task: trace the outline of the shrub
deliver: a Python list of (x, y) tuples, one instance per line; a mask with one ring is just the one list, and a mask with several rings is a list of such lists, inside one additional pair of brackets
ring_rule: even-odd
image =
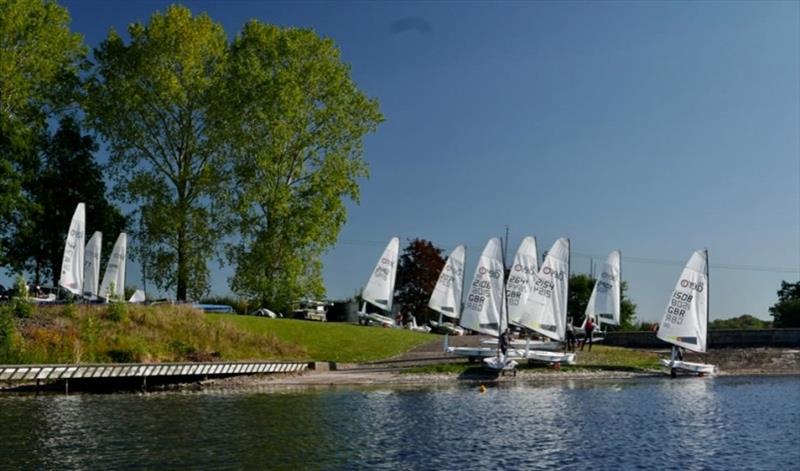
[(117, 302), (113, 302), (109, 304), (105, 314), (107, 319), (113, 322), (119, 322), (125, 320), (127, 317), (127, 312), (126, 307), (124, 303)]

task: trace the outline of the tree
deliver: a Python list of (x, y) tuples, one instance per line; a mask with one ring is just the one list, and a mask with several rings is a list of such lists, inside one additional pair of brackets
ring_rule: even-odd
[[(596, 280), (585, 274), (572, 274), (570, 277), (568, 299), (568, 316), (573, 317), (573, 322), (577, 325), (582, 325), (587, 305)], [(622, 330), (628, 330), (632, 328), (636, 317), (635, 314), (636, 306), (626, 295), (627, 287), (627, 283), (623, 281), (621, 289), (621, 302), (620, 325), (618, 328)]]
[(771, 317), (773, 316), (775, 328), (800, 328), (800, 281), (793, 283), (782, 281), (781, 288), (778, 292), (778, 302), (769, 309)]
[(12, 224), (11, 219), (28, 210), (23, 190), (24, 183), (31, 175), (38, 153), (38, 140), (44, 132), (48, 118), (72, 100), (77, 89), (78, 73), (85, 56), (85, 48), (80, 35), (69, 31), (69, 12), (54, 2), (41, 0), (0, 0), (0, 228), (0, 232), (6, 232)]
[(709, 326), (710, 330), (731, 329), (735, 329), (739, 330), (744, 329), (762, 329), (771, 327), (771, 323), (768, 321), (764, 321), (748, 314), (743, 314), (741, 316), (729, 319), (717, 319), (711, 322)]
[(117, 233), (125, 229), (125, 219), (117, 208), (113, 207), (106, 199), (106, 189), (100, 166), (94, 161), (93, 154), (98, 148), (91, 136), (83, 135), (77, 121), (69, 116), (61, 120), (58, 130), (46, 141), (35, 171), (36, 177), (25, 181), (24, 190), (29, 200), (28, 211), (15, 213), (18, 215), (3, 243), (7, 246), (6, 263), (14, 272), (29, 272), (33, 274), (35, 283), (40, 284), (47, 278), (56, 286), (64, 247), (65, 233), (77, 204), (82, 202), (86, 203), (88, 230), (99, 230), (104, 233), (103, 244), (104, 259), (108, 258)]
[(407, 315), (411, 314), (415, 316), (419, 324), (425, 324), (431, 319), (439, 316), (428, 308), (428, 303), (441, 271), (446, 263), (443, 250), (435, 246), (429, 241), (421, 239), (415, 239), (410, 241), (401, 254), (398, 264), (394, 298), (401, 306), (403, 312)]
[(193, 16), (186, 7), (171, 6), (163, 13), (154, 13), (147, 24), (135, 23), (128, 28), (130, 40), (128, 44), (113, 30), (94, 52), (96, 65), (87, 87), (86, 109), (89, 122), (110, 144), (110, 167), (115, 183), (115, 195), (123, 202), (139, 206), (136, 216), (146, 236), (137, 243), (148, 243), (148, 251), (137, 251), (150, 270), (150, 276), (160, 289), (175, 289), (177, 299), (197, 298), (208, 290), (208, 261), (225, 231), (220, 222), (223, 214), (215, 204), (225, 179), (222, 133), (216, 131), (220, 107), (224, 106), (220, 94), (227, 58), (227, 39), (222, 27), (205, 15)]
[(252, 21), (247, 24), (231, 45), (230, 65), (225, 80), (229, 115), (223, 120), (230, 125), (222, 131), (231, 144), (234, 180), (227, 203), (240, 239), (227, 247), (228, 260), (237, 266), (231, 282), (234, 291), (242, 296), (256, 298), (263, 304), (281, 310), (300, 297), (318, 297), (324, 294), (320, 257), (335, 242), (347, 216), (345, 200), (359, 201), (358, 179), (368, 175), (362, 144), (363, 136), (375, 130), (382, 118), (376, 100), (368, 98), (358, 89), (332, 40), (319, 37), (311, 30), (279, 27)]

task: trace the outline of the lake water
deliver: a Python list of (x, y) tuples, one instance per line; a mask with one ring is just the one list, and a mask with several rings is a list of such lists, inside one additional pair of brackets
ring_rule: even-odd
[(470, 386), (439, 388), (352, 388), (222, 392), (95, 395), (0, 396), (0, 468), (99, 469), (145, 468), (256, 469), (593, 469), (800, 469), (800, 376), (786, 377), (656, 378), (614, 381), (576, 381), (491, 388), (485, 394)]

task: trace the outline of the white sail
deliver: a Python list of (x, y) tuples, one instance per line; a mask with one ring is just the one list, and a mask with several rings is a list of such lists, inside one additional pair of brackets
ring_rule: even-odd
[(144, 291), (142, 290), (136, 289), (133, 294), (129, 300), (130, 303), (142, 303), (146, 301), (146, 296)]
[(84, 248), (86, 219), (84, 203), (79, 203), (77, 206), (72, 218), (67, 236), (62, 262), (61, 274), (58, 284), (74, 294), (79, 295), (82, 293), (82, 289), (84, 265)]
[(600, 323), (612, 325), (619, 325), (620, 321), (621, 281), (620, 277), (621, 271), (621, 255), (619, 251), (613, 251), (602, 266), (601, 273), (595, 284), (585, 311), (585, 319), (592, 317), (596, 323)]
[(520, 324), (541, 334), (558, 341), (564, 340), (566, 327), (569, 274), (570, 242), (565, 238), (560, 238), (553, 244), (536, 276), (532, 291), (529, 295), (527, 304), (530, 309), (525, 312)]
[(101, 252), (102, 248), (102, 232), (96, 231), (90, 239), (85, 248), (85, 261), (83, 291), (84, 295), (90, 298), (94, 298), (98, 296), (99, 292)]
[(532, 237), (525, 237), (520, 245), (513, 261), (506, 287), (508, 311), (508, 316), (511, 323), (519, 324), (524, 316), (530, 293), (536, 278), (538, 270), (538, 252), (536, 244), (536, 240)]
[(472, 281), (470, 285), (460, 321), (461, 327), (480, 333), (497, 336), (505, 329), (504, 302), (504, 267), (502, 259), (502, 247), (499, 239), (493, 237), (488, 242), (481, 255)]
[(708, 267), (706, 251), (695, 251), (683, 271), (676, 285), (661, 321), (657, 334), (658, 338), (672, 344), (698, 352), (706, 352), (706, 342), (708, 311)]
[(432, 293), (428, 306), (435, 311), (452, 318), (457, 319), (460, 317), (465, 261), (465, 246), (459, 245), (452, 252), (448, 258), (444, 266)]
[(362, 298), (366, 301), (386, 311), (391, 311), (392, 306), (399, 250), (399, 239), (395, 237), (390, 240), (362, 292)]
[[(100, 286), (100, 297), (107, 299), (115, 298), (118, 300), (124, 300), (125, 276), (127, 248), (127, 236), (124, 232), (120, 233), (113, 247), (102, 282)], [(113, 283), (113, 293), (111, 290)]]

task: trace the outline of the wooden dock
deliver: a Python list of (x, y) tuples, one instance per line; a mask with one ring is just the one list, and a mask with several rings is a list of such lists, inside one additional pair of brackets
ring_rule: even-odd
[(248, 362), (163, 363), (97, 364), (48, 365), (0, 365), (0, 381), (11, 382), (46, 382), (63, 381), (68, 391), (69, 380), (79, 380), (85, 383), (93, 380), (140, 379), (145, 387), (147, 379), (209, 378), (214, 377), (260, 374), (295, 373), (305, 371), (310, 366), (305, 362), (276, 362), (254, 361)]

